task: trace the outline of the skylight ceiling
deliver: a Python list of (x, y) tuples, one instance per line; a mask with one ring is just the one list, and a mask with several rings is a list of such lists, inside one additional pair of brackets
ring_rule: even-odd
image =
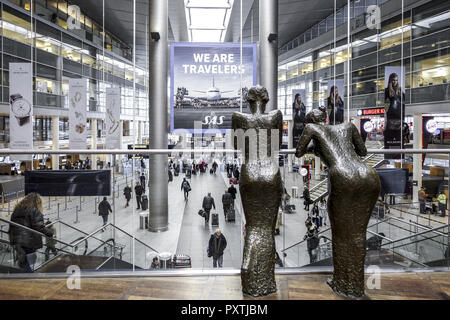
[(226, 32), (230, 18), (234, 0), (184, 0), (185, 4), (186, 16), (189, 40), (192, 42), (223, 42), (225, 38)]

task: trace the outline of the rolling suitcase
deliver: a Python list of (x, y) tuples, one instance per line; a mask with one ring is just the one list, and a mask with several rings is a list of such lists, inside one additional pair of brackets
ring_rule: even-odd
[(147, 195), (142, 195), (142, 200), (141, 207), (142, 205), (142, 210), (147, 210), (148, 208), (148, 199)]
[(172, 264), (173, 268), (190, 268), (191, 266), (191, 258), (189, 255), (175, 254), (173, 257)]
[(174, 176), (179, 176), (179, 172), (175, 170), (174, 172)]
[(230, 178), (229, 182), (230, 184), (234, 184), (237, 185), (238, 183), (238, 182), (237, 178)]
[(211, 225), (214, 226), (219, 226), (219, 215), (216, 213), (212, 213), (211, 216)]
[(226, 217), (226, 219), (229, 223), (229, 221), (233, 221), (234, 223), (235, 219), (235, 210), (232, 206), (228, 211)]
[(213, 169), (210, 169), (209, 173), (210, 171), (210, 174), (212, 174), (214, 173)]

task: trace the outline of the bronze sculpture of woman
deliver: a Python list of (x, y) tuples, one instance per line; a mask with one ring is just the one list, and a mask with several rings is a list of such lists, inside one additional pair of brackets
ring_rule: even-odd
[(367, 150), (357, 128), (351, 123), (345, 123), (337, 125), (325, 125), (326, 113), (324, 109), (316, 109), (307, 114), (307, 124), (296, 149), (296, 156), (301, 157), (311, 148), (317, 156), (319, 156), (329, 169), (329, 177), (331, 185), (328, 203), (328, 212), (331, 224), (332, 236), (332, 245), (334, 272), (328, 283), (336, 293), (349, 297), (360, 297), (364, 295), (364, 266), (366, 251), (365, 243), (367, 226), (373, 209), (380, 192), (380, 180), (375, 170), (363, 163), (360, 157), (366, 156)]
[[(246, 232), (241, 271), (241, 277), (243, 292), (254, 297), (267, 295), (276, 292), (275, 271), (275, 226), (282, 195), (282, 181), (279, 169), (277, 157), (278, 151), (281, 145), (282, 133), (282, 113), (278, 110), (265, 114), (265, 108), (269, 99), (267, 90), (260, 86), (250, 88), (247, 98), (252, 114), (234, 113), (232, 117), (232, 126), (236, 137), (237, 132), (248, 134), (257, 139), (246, 144), (245, 137), (241, 140), (245, 149), (245, 160), (242, 165), (239, 186), (246, 222)], [(271, 158), (266, 154), (269, 149), (271, 153)], [(274, 130), (278, 135), (278, 140), (275, 134)]]

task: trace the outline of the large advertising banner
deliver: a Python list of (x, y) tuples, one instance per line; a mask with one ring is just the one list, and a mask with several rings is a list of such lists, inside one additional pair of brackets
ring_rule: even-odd
[[(385, 149), (403, 149), (402, 136), (401, 131), (402, 133), (403, 124), (405, 116), (405, 96), (404, 92), (405, 82), (405, 67), (387, 66), (385, 69), (385, 85), (384, 100), (386, 113), (385, 114), (385, 119), (384, 142)], [(384, 159), (400, 159), (400, 154), (386, 154)]]
[(70, 149), (86, 149), (87, 147), (87, 108), (87, 83), (86, 79), (69, 79), (69, 97), (68, 95), (69, 103), (69, 145)]
[(344, 122), (345, 107), (344, 100), (344, 92), (345, 88), (344, 84), (344, 80), (340, 79), (335, 79), (337, 80), (332, 80), (328, 81), (327, 88), (327, 97), (325, 100), (325, 104), (328, 114), (328, 123), (333, 125), (334, 124), (339, 124)]
[[(306, 89), (292, 89), (292, 104), (291, 108), (292, 112), (292, 120), (294, 120), (293, 127), (293, 147), (296, 148), (301, 135), (302, 135), (304, 128), (306, 125), (306, 114), (308, 110), (305, 104), (306, 100)], [(284, 117), (283, 118), (284, 120), (288, 120)]]
[[(10, 105), (10, 149), (33, 150), (33, 123), (32, 119), (33, 113), (32, 65), (32, 63), (9, 63), (10, 91), (10, 95), (9, 99)], [(31, 160), (31, 155), (18, 155), (16, 156), (10, 156), (11, 160)]]
[(106, 91), (106, 140), (105, 144), (107, 149), (121, 149), (120, 140), (120, 118), (121, 96), (121, 91), (119, 86), (115, 88), (107, 88)]
[[(256, 44), (243, 44), (242, 57), (242, 69), (240, 65), (240, 43), (187, 43), (172, 43), (171, 48), (171, 113), (170, 132), (180, 129), (191, 132), (195, 129), (210, 129), (209, 132), (224, 132), (231, 128), (231, 118), (233, 113), (240, 110), (241, 94), (243, 102), (243, 112), (250, 113), (246, 99), (248, 89), (256, 84), (257, 78), (257, 67)], [(242, 75), (242, 93), (240, 88)]]

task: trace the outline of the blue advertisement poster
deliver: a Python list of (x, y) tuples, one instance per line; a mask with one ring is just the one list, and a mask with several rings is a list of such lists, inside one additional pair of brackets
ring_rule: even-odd
[[(192, 132), (197, 129), (221, 132), (231, 129), (231, 120), (233, 112), (240, 111), (242, 94), (243, 107), (242, 112), (250, 113), (246, 99), (248, 89), (257, 83), (257, 67), (256, 44), (243, 43), (242, 54), (242, 67), (241, 69), (240, 43), (211, 43), (173, 42), (171, 46), (171, 89), (170, 132), (181, 130)], [(241, 72), (242, 74), (242, 91), (241, 88)]]

